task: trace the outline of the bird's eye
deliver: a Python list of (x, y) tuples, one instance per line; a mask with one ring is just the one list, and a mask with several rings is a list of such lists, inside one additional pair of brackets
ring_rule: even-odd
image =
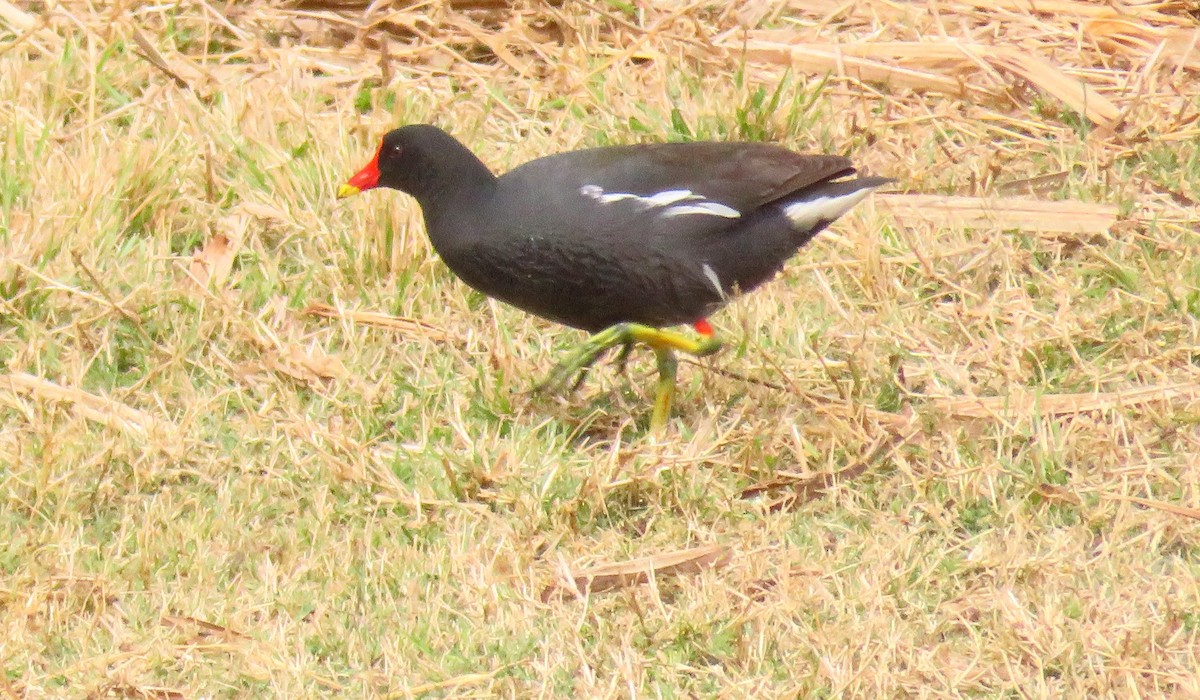
[(390, 146), (390, 152), (393, 157), (398, 157), (402, 155), (403, 151), (403, 146), (400, 144), (394, 144)]

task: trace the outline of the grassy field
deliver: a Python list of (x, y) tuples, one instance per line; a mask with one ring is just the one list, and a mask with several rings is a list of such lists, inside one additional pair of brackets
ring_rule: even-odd
[[(1193, 2), (1046, 0), (892, 2), (656, 3), (419, 2), (372, 8), (361, 2), (0, 2), (0, 698), (643, 697), (1200, 697), (1200, 16)], [(408, 122), (437, 122), (502, 171), (538, 156), (592, 145), (684, 139), (761, 140), (852, 157), (864, 170), (898, 179), (801, 252), (777, 280), (712, 319), (730, 346), (714, 359), (682, 365), (676, 415), (664, 435), (648, 433), (654, 361), (643, 349), (623, 375), (606, 364), (574, 396), (535, 400), (528, 391), (581, 336), (479, 296), (455, 279), (428, 246), (415, 203), (392, 191), (335, 201), (335, 188), (368, 159), (383, 132)]]

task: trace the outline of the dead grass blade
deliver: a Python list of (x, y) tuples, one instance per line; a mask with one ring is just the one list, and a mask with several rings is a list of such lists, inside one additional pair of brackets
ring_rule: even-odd
[(486, 32), (472, 23), (458, 18), (451, 18), (448, 24), (464, 32), (477, 42), (485, 46), (498, 58), (514, 70), (518, 75), (523, 76), (529, 75), (533, 65), (528, 61), (515, 55), (505, 44), (503, 35), (493, 32)]
[(1149, 3), (1145, 6), (1132, 8), (1126, 3), (1093, 2), (1085, 0), (954, 0), (959, 4), (966, 5), (990, 12), (1001, 10), (1020, 14), (1029, 13), (1060, 17), (1078, 18), (1101, 17), (1115, 17), (1133, 11), (1140, 20), (1159, 23), (1176, 21), (1172, 16), (1157, 12), (1157, 7), (1171, 4), (1169, 3)]
[(1036, 490), (1038, 494), (1048, 501), (1068, 504), (1074, 506), (1078, 506), (1082, 503), (1082, 499), (1073, 491), (1065, 487), (1046, 483), (1037, 485)]
[(188, 276), (192, 284), (200, 290), (209, 289), (215, 290), (223, 286), (230, 274), (237, 255), (246, 238), (252, 216), (264, 217), (258, 212), (262, 209), (243, 204), (237, 212), (222, 217), (213, 224), (214, 231), (206, 242), (203, 248), (195, 253), (189, 267)]
[(1043, 92), (1059, 100), (1107, 131), (1116, 131), (1121, 123), (1121, 109), (1081, 79), (1069, 76), (1047, 61), (1027, 52), (1001, 46), (952, 40), (911, 42), (864, 42), (840, 44), (803, 44), (744, 39), (735, 35), (724, 42), (732, 57), (743, 57), (749, 61), (785, 65), (804, 73), (827, 73), (890, 86), (960, 96), (996, 95), (1008, 86), (995, 84), (995, 69), (1002, 69), (1020, 77)]
[(1200, 387), (1193, 383), (1178, 383), (1167, 385), (1139, 387), (1109, 392), (1040, 395), (1017, 388), (1007, 396), (983, 397), (961, 397), (933, 398), (931, 404), (935, 409), (958, 417), (981, 418), (1001, 418), (1006, 416), (1025, 415), (1036, 412), (1043, 415), (1065, 415), (1130, 407), (1148, 403), (1168, 401), (1179, 398), (1193, 399), (1200, 395)]
[(312, 303), (301, 312), (305, 315), (336, 319), (347, 319), (359, 324), (385, 329), (400, 331), (407, 334), (425, 337), (437, 342), (453, 342), (453, 338), (436, 326), (422, 321), (373, 312), (345, 310), (321, 303)]
[[(71, 256), (76, 266), (92, 283), (102, 295), (101, 303), (105, 303), (128, 321), (145, 337), (145, 332), (136, 314), (125, 308), (102, 280), (83, 259), (77, 251), (72, 251)], [(74, 293), (85, 294), (81, 291), (69, 286), (61, 287)], [(95, 300), (91, 295), (85, 295)]]
[(910, 194), (877, 194), (874, 198), (875, 205), (881, 210), (900, 220), (928, 223), (938, 227), (953, 228), (994, 228), (1003, 230), (1016, 229), (1030, 231), (1096, 235), (1107, 233), (1118, 221), (1119, 209), (1116, 205), (1089, 203), (1074, 201), (1049, 201), (1021, 198), (984, 198), (953, 196)]
[(1023, 178), (1002, 183), (995, 186), (995, 192), (1000, 195), (1006, 196), (1023, 195), (1036, 196), (1045, 194), (1062, 188), (1072, 175), (1073, 170), (1064, 170), (1062, 171), (1040, 175), (1029, 178)]
[(891, 458), (900, 448), (911, 442), (920, 435), (922, 429), (913, 426), (913, 419), (911, 415), (907, 417), (907, 430), (881, 436), (877, 438), (865, 456), (855, 464), (835, 472), (806, 475), (780, 473), (772, 480), (748, 487), (741, 492), (741, 498), (748, 499), (783, 491), (783, 495), (777, 497), (767, 503), (766, 509), (771, 512), (790, 509), (811, 501), (835, 485), (856, 479), (873, 466), (884, 460)]
[(1194, 520), (1200, 520), (1200, 509), (1188, 507), (1168, 502), (1149, 499), (1133, 496), (1119, 494), (1109, 493), (1105, 496), (1115, 500), (1120, 500), (1134, 503), (1162, 511), (1185, 517)]
[(1163, 29), (1148, 25), (1141, 21), (1134, 21), (1123, 18), (1106, 18), (1091, 21), (1084, 25), (1084, 32), (1104, 48), (1115, 53), (1141, 59), (1153, 54), (1161, 44), (1164, 50), (1163, 58), (1177, 67), (1193, 71), (1200, 71), (1200, 29), (1181, 28)]
[(15, 685), (5, 676), (0, 676), (0, 690), (3, 694), (3, 697), (9, 700), (22, 700), (27, 697), (23, 689)]
[(708, 569), (726, 565), (732, 558), (732, 550), (724, 545), (714, 544), (597, 566), (577, 572), (565, 572), (562, 579), (546, 587), (541, 594), (541, 601), (546, 602), (574, 597), (581, 598), (592, 594), (649, 583), (652, 577), (660, 577), (696, 574)]
[(436, 691), (475, 685), (486, 682), (492, 679), (499, 673), (509, 667), (505, 666), (488, 672), (463, 674), (441, 681), (426, 683), (390, 693), (383, 697), (387, 698), (408, 698)]
[[(896, 57), (888, 48), (895, 49), (901, 41), (884, 46), (877, 44), (848, 45), (834, 44), (796, 44), (766, 41), (750, 41), (743, 43), (739, 37), (723, 43), (731, 58), (744, 58), (748, 61), (786, 66), (801, 74), (832, 74), (868, 82), (915, 90), (928, 91), (957, 96), (967, 95), (971, 88), (959, 79), (917, 68), (898, 66), (878, 60), (878, 56)], [(929, 56), (922, 51), (933, 51), (933, 47), (904, 41), (905, 47), (903, 54)], [(955, 47), (954, 54), (961, 59), (963, 53)], [(986, 92), (975, 88), (976, 93)]]
[(217, 233), (209, 238), (202, 249), (194, 255), (188, 270), (189, 281), (201, 288), (220, 287), (228, 278), (232, 270), (233, 262), (240, 247), (240, 241), (232, 240), (223, 234)]
[(197, 637), (203, 637), (216, 636), (228, 641), (248, 640), (252, 638), (245, 634), (224, 626), (219, 625), (189, 616), (171, 615), (165, 615), (160, 618), (160, 623), (164, 626), (179, 629), (195, 629)]
[(32, 29), (37, 25), (37, 21), (31, 15), (16, 7), (6, 0), (0, 0), (0, 20), (12, 28), (19, 31), (28, 31)]
[(791, 509), (813, 500), (836, 484), (853, 480), (865, 473), (870, 465), (865, 461), (835, 472), (804, 476), (786, 476), (749, 487), (742, 492), (741, 497), (747, 499), (766, 493), (787, 490), (786, 494), (775, 498), (767, 503), (766, 510), (772, 512)]
[(308, 349), (292, 344), (285, 344), (269, 349), (264, 355), (266, 366), (272, 370), (309, 384), (344, 378), (349, 376), (349, 372), (337, 356), (328, 354), (316, 347)]
[(749, 600), (756, 602), (763, 602), (773, 590), (786, 580), (808, 576), (817, 577), (824, 575), (824, 571), (818, 568), (806, 568), (798, 566), (794, 566), (776, 575), (755, 580), (747, 585), (744, 593)]
[(90, 697), (102, 697), (113, 696), (138, 700), (183, 700), (187, 697), (184, 693), (170, 688), (155, 686), (134, 685), (129, 683), (113, 683), (105, 686)]
[(1025, 79), (1046, 93), (1056, 98), (1078, 113), (1082, 114), (1099, 127), (1109, 131), (1117, 131), (1122, 125), (1121, 110), (1093, 87), (1080, 79), (1070, 77), (1048, 62), (1030, 53), (1007, 47), (987, 46), (977, 48), (993, 66), (1006, 69)]
[[(62, 50), (62, 39), (53, 31), (45, 27), (39, 19), (12, 4), (6, 0), (0, 0), (0, 21), (13, 29), (14, 33), (23, 34), (44, 53), (56, 53)], [(19, 40), (10, 45), (15, 45)]]
[(12, 373), (0, 378), (0, 388), (8, 388), (12, 394), (0, 392), (0, 399), (21, 410), (24, 406), (18, 395), (28, 394), (40, 400), (65, 403), (70, 406), (83, 417), (112, 428), (144, 435), (157, 433), (162, 434), (172, 434), (177, 431), (173, 424), (140, 410), (125, 405), (117, 401), (75, 388), (67, 388), (45, 379), (24, 373)]
[[(179, 88), (193, 90), (193, 82), (180, 75), (180, 70), (171, 65), (139, 28), (131, 26), (131, 35), (141, 54), (148, 62), (174, 82)], [(193, 79), (196, 77), (193, 72)]]

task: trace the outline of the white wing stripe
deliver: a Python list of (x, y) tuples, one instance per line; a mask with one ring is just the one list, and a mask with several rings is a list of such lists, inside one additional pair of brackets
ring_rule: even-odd
[[(703, 196), (696, 194), (690, 190), (668, 190), (645, 196), (619, 192), (607, 193), (598, 185), (588, 184), (579, 188), (580, 194), (601, 204), (608, 204), (627, 200), (631, 200), (637, 205), (644, 209), (667, 207), (661, 215), (668, 218), (686, 215), (699, 214), (717, 216), (727, 218), (738, 218), (742, 215), (735, 209), (719, 202), (705, 200)], [(680, 202), (695, 202), (687, 204), (676, 204)]]
[(712, 215), (727, 218), (740, 218), (740, 212), (721, 203), (709, 201), (706, 201), (694, 204), (678, 205), (670, 207), (663, 212), (662, 216), (666, 218), (685, 215), (698, 214)]
[(700, 196), (695, 194), (689, 190), (667, 190), (645, 198), (646, 202), (652, 206), (662, 206), (672, 204), (679, 201), (702, 199)]

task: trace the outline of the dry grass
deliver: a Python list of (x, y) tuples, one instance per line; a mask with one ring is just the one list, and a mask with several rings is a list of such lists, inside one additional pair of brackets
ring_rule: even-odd
[[(1200, 696), (1200, 390), (1200, 19), (1194, 1), (1073, 0), (667, 3), (327, 2), (0, 2), (0, 248), (0, 698), (398, 697)], [(417, 120), (439, 122), (501, 170), (538, 155), (603, 143), (689, 138), (755, 139), (850, 155), (867, 170), (899, 178), (899, 191), (861, 207), (799, 256), (780, 279), (714, 319), (733, 347), (710, 363), (685, 365), (673, 430), (657, 440), (645, 433), (649, 363), (639, 355), (628, 378), (604, 368), (570, 401), (531, 401), (526, 391), (577, 336), (470, 293), (432, 254), (411, 201), (381, 193), (337, 204), (331, 195), (388, 127)]]

